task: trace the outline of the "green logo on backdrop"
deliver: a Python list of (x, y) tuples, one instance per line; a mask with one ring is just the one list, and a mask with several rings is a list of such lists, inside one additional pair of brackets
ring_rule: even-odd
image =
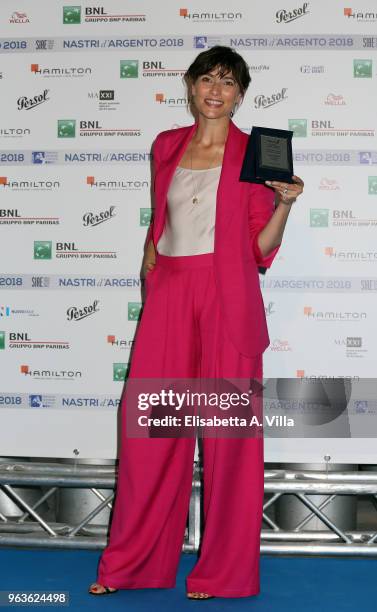
[(128, 302), (128, 320), (133, 321), (137, 321), (139, 318), (142, 305), (141, 302)]
[(310, 211), (310, 226), (313, 227), (328, 227), (328, 225), (329, 209), (311, 208)]
[(0, 331), (0, 350), (5, 349), (5, 333), (4, 331)]
[(368, 193), (371, 195), (377, 195), (377, 176), (369, 176), (368, 179)]
[(76, 125), (76, 121), (74, 120), (58, 120), (58, 130), (57, 134), (58, 138), (73, 138), (75, 137)]
[(50, 241), (34, 241), (34, 259), (45, 260), (50, 260), (52, 257), (52, 242)]
[(294, 132), (293, 136), (296, 137), (306, 137), (307, 135), (307, 120), (305, 119), (289, 119), (288, 122), (288, 129)]
[(126, 368), (127, 364), (125, 363), (113, 363), (113, 381), (125, 381), (126, 377)]
[(81, 7), (79, 6), (64, 6), (63, 9), (63, 24), (80, 24), (81, 22)]
[(353, 59), (353, 73), (355, 78), (372, 78), (372, 60), (368, 59)]
[(120, 63), (120, 78), (138, 78), (138, 60), (121, 60)]
[(140, 211), (140, 225), (143, 226), (149, 226), (151, 218), (152, 210), (151, 208), (141, 208)]

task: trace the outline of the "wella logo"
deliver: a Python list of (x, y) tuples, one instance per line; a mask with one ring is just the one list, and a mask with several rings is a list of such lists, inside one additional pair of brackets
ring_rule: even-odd
[(343, 106), (347, 104), (346, 103), (342, 94), (339, 94), (329, 93), (326, 98), (324, 102), (325, 105), (339, 106)]
[(15, 11), (12, 14), (10, 20), (9, 18), (9, 23), (14, 24), (21, 24), (30, 23), (30, 20), (25, 12)]

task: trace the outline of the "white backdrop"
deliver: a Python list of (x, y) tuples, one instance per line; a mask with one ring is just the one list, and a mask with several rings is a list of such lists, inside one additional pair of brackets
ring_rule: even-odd
[[(150, 215), (150, 146), (158, 131), (190, 124), (181, 76), (198, 52), (217, 43), (233, 46), (250, 65), (252, 83), (234, 122), (247, 133), (253, 124), (294, 130), (294, 169), (305, 181), (305, 193), (292, 209), (280, 252), (268, 274), (260, 277), (266, 307), (271, 343), (264, 355), (265, 377), (346, 377), (356, 380), (374, 376), (376, 360), (376, 237), (377, 167), (376, 126), (377, 15), (367, 3), (355, 2), (351, 10), (336, 2), (260, 2), (240, 0), (231, 8), (222, 0), (183, 6), (175, 0), (124, 2), (107, 0), (102, 4), (69, 6), (60, 1), (29, 0), (16, 8), (13, 0), (2, 0), (0, 7), (0, 247), (1, 261), (0, 284), (0, 453), (4, 455), (114, 458), (116, 445), (116, 413), (141, 304), (140, 263)], [(321, 461), (327, 453), (334, 461), (373, 462), (374, 439), (266, 440), (266, 461)]]

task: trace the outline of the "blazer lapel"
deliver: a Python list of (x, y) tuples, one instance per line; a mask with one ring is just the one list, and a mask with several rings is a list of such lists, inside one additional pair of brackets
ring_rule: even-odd
[[(247, 137), (230, 121), (229, 129), (224, 151), (223, 163), (217, 192), (215, 234), (215, 250), (217, 250), (217, 243), (219, 239), (229, 226), (231, 216), (235, 210), (235, 194), (234, 186), (238, 183), (247, 142)], [(167, 200), (167, 194), (175, 171), (197, 127), (197, 122), (187, 129), (171, 149), (169, 157), (162, 161), (159, 170), (158, 191), (156, 195), (157, 200), (153, 228), (153, 239), (156, 247), (164, 228)]]
[(156, 247), (164, 227), (167, 201), (167, 194), (175, 171), (197, 127), (197, 122), (187, 128), (169, 152), (169, 156), (162, 161), (159, 170), (159, 177), (158, 182), (159, 186), (159, 190), (156, 194), (156, 203), (155, 218), (153, 226), (153, 239)]
[(218, 250), (217, 245), (222, 236), (230, 225), (230, 219), (236, 208), (238, 192), (234, 187), (239, 184), (239, 178), (247, 141), (247, 136), (230, 121), (229, 130), (224, 152), (223, 165), (220, 177), (217, 194), (215, 237), (215, 251)]

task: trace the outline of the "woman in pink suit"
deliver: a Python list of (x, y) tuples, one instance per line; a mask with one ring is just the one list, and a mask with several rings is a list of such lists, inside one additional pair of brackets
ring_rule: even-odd
[[(146, 299), (139, 327), (136, 334), (129, 378), (262, 379), (262, 355), (269, 343), (265, 312), (259, 283), (258, 266), (269, 267), (278, 251), (292, 203), (303, 190), (303, 181), (295, 176), (293, 184), (273, 182), (268, 186), (240, 182), (239, 177), (248, 137), (234, 125), (231, 118), (244, 96), (250, 81), (248, 67), (241, 56), (228, 47), (217, 46), (199, 54), (187, 71), (185, 78), (196, 121), (192, 126), (162, 132), (157, 137), (153, 148), (155, 213), (147, 238), (143, 266), (146, 284)], [(119, 476), (109, 542), (100, 559), (97, 582), (90, 587), (90, 593), (98, 595), (133, 588), (174, 588), (181, 553), (191, 492), (195, 437), (136, 438), (126, 437), (126, 405), (122, 400), (122, 444), (119, 461)], [(263, 499), (263, 437), (217, 437), (203, 437), (204, 529), (198, 561), (187, 578), (187, 596), (192, 599), (251, 596), (260, 593), (259, 557)]]

